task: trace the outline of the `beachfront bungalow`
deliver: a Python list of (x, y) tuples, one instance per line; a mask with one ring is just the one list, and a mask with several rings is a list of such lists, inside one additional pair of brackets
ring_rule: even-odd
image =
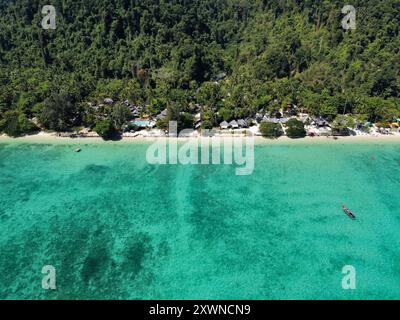
[(131, 111), (131, 115), (134, 117), (139, 117), (140, 116), (140, 112), (136, 109), (135, 109)]
[(238, 122), (236, 120), (232, 120), (229, 124), (229, 126), (233, 129), (238, 129), (239, 127)]
[(263, 120), (266, 122), (271, 122), (275, 124), (276, 124), (280, 123), (280, 119), (276, 118), (271, 118), (267, 117)]
[(319, 117), (317, 119), (316, 117), (312, 123), (314, 125), (319, 128), (326, 127), (330, 127), (330, 126), (329, 122), (324, 119), (325, 118)]
[(223, 130), (229, 129), (229, 123), (225, 121), (224, 120), (221, 124), (220, 122), (220, 129)]
[[(129, 104), (127, 106), (131, 112), (132, 117), (136, 118), (140, 116), (141, 109), (140, 107)], [(124, 104), (126, 105), (127, 102), (130, 103), (127, 101), (125, 101)]]
[(240, 128), (244, 128), (248, 127), (248, 125), (246, 121), (242, 119), (239, 119), (237, 122), (237, 123)]
[(284, 124), (285, 124), (291, 119), (289, 118), (284, 118), (286, 117), (279, 119), (279, 123)]

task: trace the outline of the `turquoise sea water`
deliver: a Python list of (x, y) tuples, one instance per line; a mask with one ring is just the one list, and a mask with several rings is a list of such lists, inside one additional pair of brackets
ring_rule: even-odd
[[(9, 142), (0, 142), (0, 299), (400, 299), (400, 143), (343, 143), (339, 141), (328, 143), (259, 144), (255, 149), (255, 170), (251, 176), (235, 176), (235, 166), (168, 165), (155, 167), (145, 161), (147, 143), (80, 143), (81, 153), (72, 152), (78, 144)], [(54, 265), (57, 273), (57, 289), (50, 292), (41, 288), (43, 265)], [(342, 290), (342, 267), (353, 264), (357, 272), (357, 290)], [(340, 210), (343, 201), (357, 214), (357, 221), (351, 220)]]

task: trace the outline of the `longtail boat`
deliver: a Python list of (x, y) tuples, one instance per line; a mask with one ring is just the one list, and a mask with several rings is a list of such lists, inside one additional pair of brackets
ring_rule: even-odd
[(345, 204), (343, 204), (342, 207), (343, 210), (347, 216), (354, 220), (356, 219), (356, 217), (353, 212), (349, 209), (347, 208)]

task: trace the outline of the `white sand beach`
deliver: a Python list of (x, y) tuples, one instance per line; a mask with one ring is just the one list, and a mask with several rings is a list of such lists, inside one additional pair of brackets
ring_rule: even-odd
[[(206, 137), (197, 136), (189, 137), (182, 137), (178, 138), (170, 137), (151, 136), (123, 137), (119, 140), (104, 141), (101, 137), (80, 137), (76, 138), (66, 137), (59, 137), (56, 133), (40, 132), (41, 133), (16, 138), (12, 138), (5, 135), (0, 135), (0, 142), (7, 142), (50, 143), (72, 143), (76, 144), (85, 143), (123, 143), (127, 142), (131, 143), (148, 142), (154, 141), (161, 138), (173, 139), (177, 139), (180, 141), (185, 141), (195, 139), (209, 139)], [(365, 142), (369, 143), (374, 142), (378, 143), (385, 142), (396, 142), (400, 143), (400, 134), (395, 134), (391, 135), (366, 135), (346, 136), (334, 138), (330, 136), (306, 137), (305, 138), (293, 139), (283, 136), (277, 139), (270, 139), (259, 136), (254, 136), (254, 141), (256, 144), (261, 143), (276, 144), (285, 143), (294, 143), (298, 144), (303, 143), (346, 143)], [(228, 134), (215, 136), (212, 138), (219, 138), (224, 140), (231, 139), (245, 138), (245, 135), (234, 134), (236, 135)]]

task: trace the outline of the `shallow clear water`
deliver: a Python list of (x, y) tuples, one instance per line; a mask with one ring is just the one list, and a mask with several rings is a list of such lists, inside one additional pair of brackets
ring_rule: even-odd
[[(81, 143), (82, 153), (73, 152), (75, 145), (65, 143), (0, 143), (0, 299), (307, 299), (400, 299), (400, 143), (262, 144), (255, 146), (255, 172), (249, 176), (235, 176), (235, 166), (168, 165), (156, 166), (148, 164), (145, 159), (147, 143)], [(41, 287), (43, 265), (53, 265), (57, 272), (57, 290), (47, 291)], [(353, 265), (357, 272), (357, 290), (342, 290), (342, 267), (346, 265)], [(357, 214), (357, 221), (350, 220), (340, 209), (343, 201)]]

